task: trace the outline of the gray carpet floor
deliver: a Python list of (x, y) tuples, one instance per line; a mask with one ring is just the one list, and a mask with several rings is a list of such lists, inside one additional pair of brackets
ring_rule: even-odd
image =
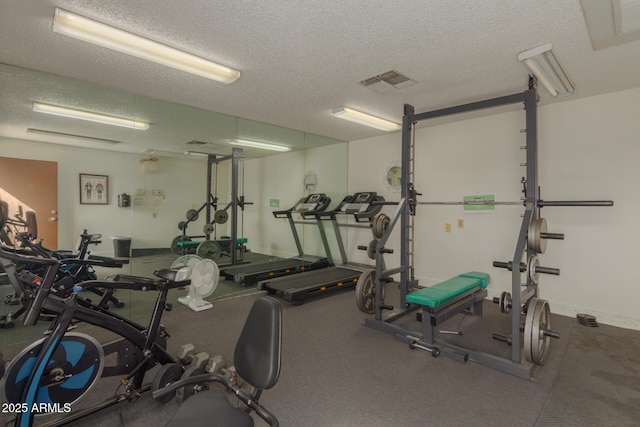
[[(265, 392), (261, 402), (276, 414), (282, 426), (390, 426), (442, 425), (451, 426), (481, 425), (494, 426), (603, 426), (640, 426), (640, 332), (602, 325), (597, 328), (589, 328), (578, 324), (574, 318), (552, 315), (553, 328), (561, 333), (561, 339), (552, 341), (549, 359), (544, 367), (535, 367), (532, 380), (524, 380), (472, 362), (463, 364), (444, 357), (434, 358), (424, 351), (413, 351), (390, 335), (361, 326), (364, 315), (356, 309), (353, 291), (347, 291), (293, 306), (283, 300), (283, 356), (280, 380), (274, 388)], [(171, 334), (169, 349), (176, 353), (183, 343), (193, 343), (198, 350), (231, 358), (234, 346), (252, 302), (261, 292), (246, 293), (216, 300), (213, 309), (197, 314), (180, 305), (165, 315), (163, 323)], [(464, 335), (452, 339), (474, 349), (508, 356), (510, 347), (490, 338), (492, 332), (508, 332), (509, 317), (499, 313), (496, 305), (486, 302), (483, 318), (455, 316), (439, 329), (460, 330)], [(75, 423), (79, 426), (136, 426), (163, 425), (178, 406), (174, 401), (161, 405), (153, 401), (147, 393), (134, 403), (125, 402)], [(113, 392), (118, 384), (108, 381), (95, 387), (86, 402), (99, 401)], [(419, 331), (420, 324), (408, 316), (400, 322)], [(387, 299), (390, 304), (394, 301), (394, 289), (389, 289)], [(147, 378), (151, 381), (154, 371), (150, 371)]]

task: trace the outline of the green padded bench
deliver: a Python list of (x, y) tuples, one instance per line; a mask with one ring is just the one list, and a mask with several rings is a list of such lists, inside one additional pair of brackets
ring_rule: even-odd
[(473, 305), (473, 315), (482, 316), (482, 304), (487, 294), (486, 288), (490, 281), (490, 275), (482, 272), (468, 272), (432, 286), (418, 290), (407, 295), (406, 302), (423, 306), (423, 314), (422, 319), (424, 332), (423, 339), (429, 344), (433, 343), (433, 327), (461, 312), (468, 311)]
[(429, 287), (421, 289), (407, 295), (406, 300), (408, 302), (432, 308), (435, 308), (458, 296), (478, 287), (485, 290), (490, 280), (489, 274), (478, 272), (469, 272)]

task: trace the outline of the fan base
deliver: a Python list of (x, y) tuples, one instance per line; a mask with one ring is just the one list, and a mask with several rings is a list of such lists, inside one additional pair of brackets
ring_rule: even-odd
[(189, 305), (194, 299), (192, 295), (186, 295), (188, 296), (180, 297), (178, 298), (178, 302), (179, 302), (184, 305)]
[(192, 301), (188, 303), (188, 307), (192, 310), (197, 312), (202, 311), (209, 309), (210, 309), (214, 306), (212, 304), (208, 302), (203, 300), (199, 301), (195, 300), (192, 300)]

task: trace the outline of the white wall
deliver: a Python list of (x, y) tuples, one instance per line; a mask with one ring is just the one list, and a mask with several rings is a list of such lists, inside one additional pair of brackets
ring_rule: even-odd
[[(252, 251), (277, 256), (289, 257), (298, 254), (287, 219), (274, 219), (272, 211), (288, 209), (294, 205), (303, 195), (304, 159), (304, 153), (299, 151), (245, 161), (244, 168), (245, 196), (246, 200), (255, 203), (246, 207), (244, 214), (244, 234), (248, 239), (248, 245)], [(270, 207), (270, 199), (279, 200), (279, 208)]]
[[(347, 143), (310, 149), (303, 152), (293, 152), (245, 161), (245, 198), (255, 204), (247, 207), (244, 216), (244, 235), (249, 238), (249, 247), (254, 251), (270, 255), (287, 257), (297, 255), (297, 250), (287, 219), (274, 219), (272, 211), (287, 209), (295, 205), (298, 200), (305, 195), (304, 178), (306, 172), (313, 171), (318, 177), (318, 186), (314, 192), (327, 194), (332, 200), (330, 207), (335, 206), (346, 195), (347, 177)], [(304, 253), (314, 255), (325, 256), (317, 225), (296, 225), (303, 247)], [(338, 258), (338, 253), (332, 233), (328, 228), (329, 239), (334, 257)], [(277, 208), (268, 206), (270, 199), (278, 199), (281, 207)]]
[[(206, 162), (202, 161), (160, 158), (159, 172), (153, 174), (143, 173), (139, 155), (93, 150), (59, 145), (16, 140), (0, 139), (0, 156), (58, 162), (59, 226), (59, 248), (73, 248), (82, 228), (103, 235), (103, 243), (92, 250), (95, 254), (113, 255), (111, 236), (132, 236), (132, 248), (168, 248), (173, 238), (180, 233), (177, 227), (178, 222), (185, 219), (185, 212), (191, 208), (199, 208), (205, 200)], [(109, 176), (109, 205), (80, 205), (78, 184), (80, 173), (102, 174)], [(125, 192), (132, 195), (137, 188), (146, 189), (145, 204), (128, 208), (117, 208), (117, 194)], [(165, 190), (165, 198), (156, 205), (152, 205), (150, 192), (153, 188)], [(193, 227), (193, 232), (201, 233), (203, 222), (201, 218)]]
[[(635, 190), (640, 182), (640, 168), (636, 166), (640, 153), (640, 106), (637, 101), (640, 96), (640, 89), (621, 92), (540, 107), (538, 111), (539, 149), (539, 176), (543, 200), (615, 200), (612, 208), (543, 207), (541, 215), (547, 219), (550, 232), (565, 233), (565, 241), (549, 240), (546, 254), (540, 255), (541, 265), (560, 268), (561, 276), (540, 275), (540, 295), (549, 301), (552, 311), (571, 316), (581, 311), (595, 314), (600, 322), (640, 329), (640, 313), (638, 309), (633, 267), (639, 256), (634, 239), (640, 235), (640, 226), (634, 214), (640, 206)], [(519, 163), (526, 161), (520, 147), (524, 142), (524, 114), (520, 110), (479, 118), (418, 129), (416, 133), (416, 189), (423, 194), (421, 201), (459, 201), (464, 194), (491, 193), (499, 200), (518, 201), (521, 195), (520, 178), (526, 173)], [(490, 297), (510, 288), (510, 271), (492, 268), (492, 261), (512, 259), (523, 207), (500, 206), (491, 214), (465, 214), (460, 206), (420, 206), (416, 217), (416, 275), (426, 286), (472, 269), (491, 273)], [(397, 199), (398, 195), (388, 194), (380, 177), (391, 160), (400, 160), (400, 133), (349, 142), (349, 191), (376, 190), (390, 199)], [(366, 261), (366, 257), (355, 249), (357, 236), (350, 240), (350, 258)], [(399, 236), (393, 236), (390, 247), (399, 248)], [(388, 258), (388, 266), (398, 265), (395, 255)], [(444, 232), (447, 222), (453, 227), (450, 233)], [(457, 228), (458, 219), (464, 220), (464, 228)]]

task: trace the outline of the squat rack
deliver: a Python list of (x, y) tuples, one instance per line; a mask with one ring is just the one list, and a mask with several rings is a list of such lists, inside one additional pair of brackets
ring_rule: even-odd
[[(529, 378), (534, 367), (522, 360), (521, 307), (526, 311), (528, 303), (538, 297), (537, 280), (527, 279), (527, 283), (522, 284), (521, 275), (528, 268), (535, 273), (560, 274), (558, 269), (541, 267), (537, 264), (536, 248), (526, 243), (530, 226), (540, 219), (540, 208), (547, 206), (613, 206), (613, 201), (545, 201), (540, 199), (538, 171), (537, 108), (538, 97), (535, 78), (530, 77), (528, 88), (524, 92), (417, 114), (412, 106), (405, 103), (402, 124), (401, 198), (393, 215), (388, 219), (384, 232), (376, 244), (375, 255), (376, 262), (374, 302), (375, 306), (375, 317), (364, 319), (363, 325), (378, 330), (395, 335), (396, 339), (412, 344), (415, 334), (391, 323), (420, 307), (407, 302), (407, 296), (419, 283), (414, 277), (413, 260), (413, 218), (418, 204), (431, 205), (475, 204), (462, 202), (417, 202), (417, 196), (421, 194), (415, 190), (413, 182), (414, 176), (415, 142), (411, 136), (418, 121), (513, 104), (524, 103), (526, 130), (526, 165), (526, 175), (522, 180), (524, 196), (520, 202), (491, 202), (483, 204), (508, 205), (523, 205), (525, 209), (512, 261), (506, 263), (494, 262), (494, 267), (506, 268), (512, 271), (512, 286), (508, 301), (501, 301), (501, 305), (509, 303), (507, 314), (513, 306), (510, 338), (494, 334), (494, 338), (511, 344), (511, 360), (480, 352), (476, 352), (447, 344), (457, 350), (465, 352), (475, 361), (523, 378)], [(384, 254), (393, 251), (383, 248), (398, 221), (400, 225), (400, 267), (384, 270)], [(389, 276), (400, 273), (400, 305), (396, 308), (383, 303), (383, 291), (384, 282), (392, 281)], [(542, 238), (563, 239), (561, 234), (547, 233), (545, 228)], [(550, 337), (554, 332), (540, 329), (541, 339)], [(536, 261), (527, 265), (521, 262), (526, 249), (527, 259)], [(433, 348), (423, 348), (437, 355)]]
[[(216, 154), (200, 153), (207, 157), (206, 200), (199, 209), (191, 209), (186, 212), (187, 221), (180, 221), (177, 226), (183, 233), (174, 238), (171, 245), (172, 251), (177, 252), (186, 245), (190, 247), (197, 245), (196, 253), (202, 257), (217, 260), (222, 253), (222, 244), (226, 248), (227, 244), (230, 260), (230, 264), (223, 265), (234, 265), (245, 262), (242, 255), (245, 239), (238, 240), (238, 208), (244, 211), (245, 205), (254, 204), (250, 202), (246, 202), (243, 195), (239, 195), (239, 161), (245, 157), (242, 148), (233, 147), (231, 155), (221, 156)], [(231, 161), (231, 200), (222, 209), (218, 209), (219, 200), (213, 192), (213, 183), (215, 179), (217, 187), (217, 165), (226, 161)], [(203, 235), (187, 236), (186, 231), (189, 223), (196, 221), (203, 209), (205, 213), (205, 224), (203, 228)], [(231, 218), (231, 235), (229, 239), (216, 240), (211, 238), (215, 230), (214, 224), (224, 224)], [(205, 238), (205, 241), (191, 241), (191, 238)], [(215, 164), (216, 174), (214, 179), (213, 169)], [(237, 252), (240, 247), (241, 253), (239, 258)]]

